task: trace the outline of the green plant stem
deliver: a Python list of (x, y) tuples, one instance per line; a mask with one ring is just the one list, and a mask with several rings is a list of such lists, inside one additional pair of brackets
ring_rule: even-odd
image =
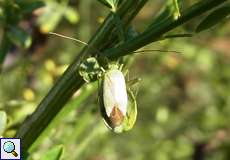
[[(113, 17), (111, 13), (109, 15), (101, 26), (96, 33), (89, 42), (89, 47), (84, 47), (82, 51), (55, 84), (53, 87), (40, 103), (34, 113), (27, 118), (22, 124), (18, 130), (15, 137), (21, 138), (23, 152), (26, 153), (30, 146), (35, 142), (38, 137), (45, 129), (51, 121), (58, 113), (63, 107), (73, 94), (77, 90), (83, 86), (84, 81), (78, 73), (78, 68), (80, 61), (88, 55), (97, 54), (93, 52), (93, 48), (103, 49), (104, 44), (108, 43), (107, 36), (108, 38), (111, 34), (115, 36), (116, 34), (113, 33), (114, 28)], [(140, 9), (139, 5), (143, 6), (143, 2), (147, 2), (147, 0), (136, 0), (134, 4), (132, 0), (125, 1), (117, 12), (124, 24), (128, 25), (131, 20), (130, 16), (134, 18), (138, 11), (132, 12), (130, 11), (138, 8)], [(132, 14), (125, 14), (130, 13)]]
[(147, 30), (149, 31), (144, 32), (138, 36), (137, 36), (129, 41), (126, 42), (115, 48), (112, 48), (105, 50), (104, 55), (110, 58), (111, 59), (116, 59), (116, 58), (130, 54), (134, 51), (148, 44), (161, 39), (162, 36), (169, 31), (176, 28), (177, 27), (202, 14), (225, 2), (226, 0), (206, 0), (198, 3), (187, 9), (187, 12), (182, 13), (181, 17), (177, 19), (172, 20), (174, 18), (170, 17), (156, 27), (154, 27)]
[(80, 95), (75, 98), (70, 100), (65, 106), (65, 107), (61, 109), (61, 110), (54, 118), (51, 123), (48, 124), (48, 125), (40, 135), (38, 139), (35, 142), (37, 143), (32, 143), (34, 144), (30, 147), (30, 151), (31, 151), (35, 148), (43, 141), (46, 136), (48, 136), (52, 129), (60, 123), (64, 119), (62, 118), (68, 116), (69, 113), (77, 109), (82, 103), (84, 101), (96, 90), (97, 84), (98, 83), (93, 83), (89, 85), (81, 88), (79, 95), (80, 93)]

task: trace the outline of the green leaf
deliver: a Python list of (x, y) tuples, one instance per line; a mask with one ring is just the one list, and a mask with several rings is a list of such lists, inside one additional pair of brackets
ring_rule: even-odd
[(116, 11), (118, 5), (120, 1), (121, 0), (97, 0), (106, 6), (112, 9), (112, 11)]
[(7, 36), (11, 41), (12, 42), (16, 45), (23, 48), (27, 48), (30, 47), (31, 43), (32, 43), (32, 39), (30, 35), (24, 30), (16, 26), (11, 26), (9, 31), (7, 32)]
[(74, 24), (78, 22), (80, 17), (79, 16), (77, 12), (77, 10), (76, 12), (73, 8), (69, 7), (65, 10), (64, 15), (64, 16), (70, 23)]
[(99, 2), (108, 7), (111, 8), (110, 4), (106, 2), (108, 1), (104, 0), (98, 0)]
[(5, 112), (4, 111), (0, 111), (0, 138), (2, 136), (5, 129), (6, 129), (7, 121), (7, 116)]
[(180, 16), (179, 7), (177, 1), (178, 0), (167, 0), (167, 2), (165, 6), (164, 6), (156, 17), (156, 19), (155, 17), (149, 26), (148, 26), (147, 30), (151, 30), (153, 28), (160, 26), (161, 24), (170, 20), (174, 20), (178, 18)]
[(44, 13), (38, 17), (38, 24), (40, 25), (40, 29), (43, 33), (47, 33), (54, 30), (58, 24), (61, 20), (64, 14), (67, 7), (66, 4), (60, 4), (54, 1), (48, 1), (47, 0), (46, 5), (44, 8)]
[(175, 9), (174, 12), (174, 16), (176, 17), (180, 17), (180, 10), (178, 0), (173, 0), (173, 4)]
[(226, 6), (224, 6), (219, 8), (215, 10), (206, 17), (197, 27), (195, 31), (197, 32), (195, 33), (198, 33), (205, 30), (210, 28), (214, 26), (223, 20), (228, 16), (230, 15), (230, 5)]
[(64, 147), (61, 145), (57, 146), (55, 146), (55, 147), (48, 151), (42, 156), (41, 160), (60, 160), (64, 150)]
[(116, 6), (118, 4), (119, 0), (105, 0), (112, 6)]

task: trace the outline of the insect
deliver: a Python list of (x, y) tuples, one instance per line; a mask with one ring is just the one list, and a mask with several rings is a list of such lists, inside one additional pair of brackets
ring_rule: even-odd
[[(137, 105), (136, 98), (133, 92), (127, 84), (125, 77), (122, 71), (122, 66), (117, 63), (112, 62), (108, 62), (106, 69), (100, 66), (96, 58), (90, 57), (83, 61), (79, 67), (79, 73), (86, 82), (90, 82), (95, 80), (99, 80), (99, 85), (98, 89), (99, 91), (98, 98), (101, 114), (105, 123), (108, 128), (117, 133), (120, 133), (132, 129), (136, 121), (137, 113)], [(83, 44), (89, 46), (88, 44), (79, 40), (59, 34), (55, 33), (49, 33), (61, 37), (73, 40)], [(160, 51), (158, 50), (146, 50), (149, 51)], [(93, 49), (100, 53), (101, 52), (94, 48)], [(163, 51), (166, 52), (171, 52), (169, 51)], [(144, 52), (143, 50), (139, 52)], [(136, 53), (139, 51), (135, 52)]]
[[(79, 69), (79, 73), (87, 83), (97, 79), (99, 80), (99, 91), (98, 98), (101, 114), (105, 123), (108, 128), (117, 133), (130, 130), (133, 127), (136, 120), (137, 112), (137, 106), (136, 99), (133, 93), (130, 88), (126, 84), (125, 77), (122, 71), (122, 66), (117, 63), (111, 62), (108, 63), (106, 69), (100, 66), (96, 58), (90, 57), (81, 63)], [(88, 44), (79, 40), (59, 34), (55, 33), (49, 33), (51, 34), (76, 41), (88, 46)]]
[(108, 115), (109, 121), (113, 127), (118, 126), (122, 123), (126, 114), (127, 110), (128, 99), (125, 80), (123, 73), (116, 67), (118, 66), (113, 65), (112, 67), (110, 66), (109, 70), (106, 71), (103, 76), (101, 88), (103, 103), (102, 101), (107, 117)]
[[(137, 106), (136, 99), (132, 91), (129, 86), (126, 82), (125, 77), (122, 71), (122, 65), (112, 62), (108, 63), (105, 69), (99, 66), (97, 61), (94, 57), (90, 57), (80, 65), (80, 69), (79, 72), (80, 74), (86, 82), (94, 81), (96, 76), (99, 83), (98, 91), (98, 98), (101, 114), (105, 123), (108, 128), (117, 133), (130, 130), (134, 125), (136, 120), (137, 112)], [(87, 66), (95, 66), (92, 68), (88, 69)]]
[(137, 112), (137, 107), (136, 98), (135, 98), (133, 93), (130, 88), (126, 85), (126, 83), (124, 75), (121, 70), (122, 68), (115, 64), (110, 64), (107, 71), (103, 74), (103, 77), (100, 83), (101, 83), (99, 90), (99, 99), (100, 109), (106, 125), (115, 132), (117, 133), (130, 130), (133, 126), (136, 120)]

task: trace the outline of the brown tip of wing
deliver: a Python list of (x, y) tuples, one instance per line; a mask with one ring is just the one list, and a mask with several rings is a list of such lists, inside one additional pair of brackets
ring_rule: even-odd
[(124, 118), (124, 116), (119, 108), (115, 106), (110, 114), (109, 118), (111, 122), (114, 127), (117, 126), (119, 126), (122, 122)]

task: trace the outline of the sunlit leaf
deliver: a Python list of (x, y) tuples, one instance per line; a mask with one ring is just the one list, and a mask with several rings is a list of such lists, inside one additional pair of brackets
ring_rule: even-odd
[(156, 28), (162, 24), (163, 23), (169, 20), (173, 20), (178, 18), (180, 16), (179, 7), (177, 0), (167, 0), (167, 3), (166, 4), (161, 10), (158, 14), (153, 20), (149, 26), (148, 29), (149, 30), (156, 27)]
[(230, 5), (226, 6), (224, 6), (219, 8), (215, 10), (206, 17), (197, 27), (195, 31), (198, 33), (199, 32), (203, 31), (212, 27), (219, 23), (223, 20), (228, 16), (230, 15)]
[(174, 11), (174, 15), (175, 17), (179, 17), (180, 16), (180, 12), (178, 0), (173, 0), (173, 4), (175, 9)]
[(56, 3), (52, 1), (50, 2), (48, 1), (45, 8), (44, 7), (44, 12), (38, 19), (38, 24), (40, 25), (40, 29), (43, 33), (47, 33), (54, 30), (55, 28), (58, 24), (62, 18), (66, 8), (66, 6)]
[(100, 2), (104, 5), (110, 8), (111, 7), (109, 3), (105, 0), (97, 0)]
[(79, 16), (77, 12), (72, 8), (68, 7), (64, 13), (64, 16), (69, 22), (74, 24), (78, 22), (80, 17)]
[(115, 11), (117, 7), (118, 3), (119, 5), (120, 0), (97, 0), (106, 6), (110, 8), (113, 8), (111, 9)]

